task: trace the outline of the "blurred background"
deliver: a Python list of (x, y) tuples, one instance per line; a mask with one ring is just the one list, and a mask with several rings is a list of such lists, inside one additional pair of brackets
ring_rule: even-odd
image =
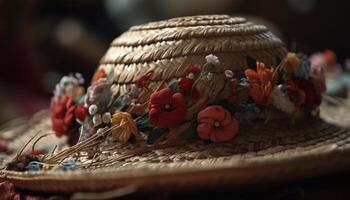
[[(350, 60), (346, 58), (350, 55), (350, 48), (349, 44), (350, 28), (348, 24), (350, 7), (348, 1), (344, 0), (331, 1), (323, 0), (73, 0), (0, 0), (0, 123), (4, 122), (19, 116), (30, 115), (43, 108), (48, 108), (54, 85), (58, 82), (60, 77), (70, 72), (82, 72), (88, 83), (95, 69), (98, 65), (99, 60), (104, 54), (112, 40), (133, 25), (172, 17), (203, 14), (224, 14), (244, 16), (252, 20), (266, 25), (287, 44), (289, 49), (307, 53), (322, 52), (328, 48), (337, 54), (332, 56), (334, 69), (338, 74), (346, 74), (350, 67)], [(343, 88), (345, 83), (338, 83), (336, 89)]]

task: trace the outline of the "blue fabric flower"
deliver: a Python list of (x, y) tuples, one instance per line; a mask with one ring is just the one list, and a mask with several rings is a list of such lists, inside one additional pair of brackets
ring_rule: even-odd
[(60, 169), (63, 171), (71, 171), (78, 170), (79, 168), (76, 164), (75, 160), (71, 159), (69, 160), (65, 163), (60, 166)]
[(300, 65), (298, 69), (295, 74), (297, 77), (301, 78), (308, 79), (310, 74), (310, 64), (308, 56), (302, 53), (298, 53), (297, 56), (298, 57), (300, 61)]
[(244, 103), (239, 104), (235, 113), (235, 117), (237, 117), (240, 121), (242, 123), (250, 122), (253, 121), (258, 118), (261, 111), (257, 106), (255, 103), (248, 103), (244, 102)]
[(39, 171), (41, 170), (43, 165), (42, 163), (35, 162), (31, 162), (25, 167), (26, 171)]
[(249, 82), (247, 78), (241, 78), (239, 81), (239, 85), (244, 86), (248, 86), (249, 84)]

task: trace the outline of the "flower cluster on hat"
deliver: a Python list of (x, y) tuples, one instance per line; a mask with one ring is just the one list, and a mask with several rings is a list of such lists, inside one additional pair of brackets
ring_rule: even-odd
[(221, 106), (217, 105), (212, 105), (214, 106), (209, 106), (204, 109), (198, 113), (197, 118), (198, 125), (197, 128), (197, 132), (199, 137), (204, 140), (210, 140), (213, 142), (222, 142), (229, 141), (237, 135), (239, 128), (239, 121), (235, 117), (231, 115), (231, 113)]
[[(316, 60), (319, 59), (315, 56), (311, 60), (311, 66), (307, 56), (301, 53), (296, 54), (294, 53), (288, 53), (288, 54), (282, 63), (283, 68), (286, 73), (284, 76), (284, 85), (290, 99), (295, 105), (295, 106), (300, 108), (302, 107), (308, 110), (314, 110), (320, 105), (321, 101), (322, 94), (325, 90), (325, 81), (323, 68), (324, 62), (323, 60)], [(289, 69), (293, 68), (293, 70)]]
[[(194, 138), (198, 137), (204, 140), (209, 140), (213, 142), (224, 142), (230, 140), (236, 136), (239, 130), (240, 123), (249, 122), (262, 116), (260, 113), (263, 108), (272, 106), (292, 116), (296, 116), (302, 109), (313, 110), (319, 106), (324, 88), (322, 79), (323, 71), (309, 65), (308, 59), (305, 55), (290, 53), (277, 68), (266, 67), (264, 63), (256, 62), (256, 69), (246, 69), (243, 74), (233, 71), (221, 65), (219, 58), (211, 54), (205, 57), (206, 63), (202, 66), (189, 66), (182, 77), (176, 77), (162, 82), (158, 89), (153, 91), (149, 86), (153, 80), (154, 71), (149, 71), (134, 83), (127, 86), (127, 91), (117, 96), (112, 96), (112, 72), (107, 77), (103, 69), (96, 72), (96, 78), (88, 89), (86, 95), (79, 95), (85, 99), (85, 105), (75, 100), (79, 93), (77, 89), (79, 78), (65, 77), (57, 91), (52, 104), (52, 120), (57, 136), (69, 134), (77, 121), (82, 125), (80, 141), (110, 127), (111, 137), (116, 141), (123, 143), (128, 142), (132, 136), (139, 136), (138, 127), (142, 130), (151, 130), (146, 141), (156, 141), (160, 135), (167, 134), (163, 138), (175, 133), (181, 134), (186, 131), (187, 136)], [(140, 101), (140, 92), (150, 94), (149, 99)], [(191, 116), (196, 116), (196, 120), (185, 121)], [(133, 117), (137, 117), (134, 121)]]
[(64, 76), (56, 86), (54, 93), (54, 96), (51, 100), (51, 117), (52, 127), (57, 137), (62, 137), (60, 136), (66, 135), (70, 138), (74, 138), (76, 136), (70, 135), (71, 129), (74, 128), (77, 121), (81, 122), (85, 120), (87, 113), (86, 109), (80, 100), (82, 99), (84, 89), (82, 88), (81, 84), (83, 84), (84, 80), (81, 75), (78, 73), (74, 75)]
[(252, 99), (257, 103), (262, 104), (267, 104), (268, 102), (271, 91), (274, 85), (274, 69), (272, 68), (267, 68), (264, 63), (258, 62), (256, 63), (257, 71), (255, 71), (252, 69), (246, 69), (245, 72), (245, 76), (247, 77), (249, 84), (249, 94)]
[(175, 93), (169, 88), (165, 88), (155, 92), (150, 96), (149, 109), (149, 120), (152, 125), (162, 128), (169, 128), (174, 126), (180, 123), (183, 119), (187, 112), (186, 101), (184, 96), (180, 92)]

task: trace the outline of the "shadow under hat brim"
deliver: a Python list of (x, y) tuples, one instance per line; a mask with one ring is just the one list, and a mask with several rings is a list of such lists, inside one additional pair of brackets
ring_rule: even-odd
[[(57, 171), (17, 172), (4, 170), (0, 171), (0, 181), (11, 181), (19, 188), (40, 191), (60, 192), (87, 191), (96, 191), (114, 189), (119, 187), (132, 186), (141, 191), (153, 190), (157, 188), (165, 190), (195, 190), (207, 188), (228, 187), (242, 188), (254, 185), (275, 184), (343, 170), (350, 168), (350, 130), (341, 126), (349, 126), (346, 109), (323, 106), (321, 110), (321, 119), (310, 120), (291, 126), (283, 122), (264, 124), (266, 123), (257, 123), (242, 127), (238, 136), (230, 142), (217, 144), (205, 144), (201, 142), (181, 147), (153, 151), (121, 161), (116, 162), (109, 166), (105, 166), (97, 169), (91, 169), (66, 172)], [(48, 119), (43, 119), (41, 123), (47, 123)]]

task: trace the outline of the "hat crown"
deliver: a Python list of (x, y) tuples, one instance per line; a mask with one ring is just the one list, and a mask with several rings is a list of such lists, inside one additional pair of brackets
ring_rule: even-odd
[(209, 54), (213, 54), (219, 57), (224, 66), (233, 71), (243, 70), (248, 67), (247, 60), (248, 56), (254, 59), (265, 63), (270, 66), (276, 66), (281, 59), (286, 55), (286, 50), (282, 41), (271, 33), (265, 26), (252, 23), (241, 17), (231, 17), (227, 15), (200, 15), (202, 16), (181, 17), (132, 27), (112, 42), (111, 46), (101, 60), (99, 68), (103, 68), (109, 71), (112, 67), (114, 70), (114, 81), (117, 90), (122, 92), (124, 86), (134, 82), (141, 76), (151, 70), (155, 71), (154, 81), (160, 81), (183, 76), (187, 67), (194, 65), (201, 65), (205, 63), (204, 57)]

